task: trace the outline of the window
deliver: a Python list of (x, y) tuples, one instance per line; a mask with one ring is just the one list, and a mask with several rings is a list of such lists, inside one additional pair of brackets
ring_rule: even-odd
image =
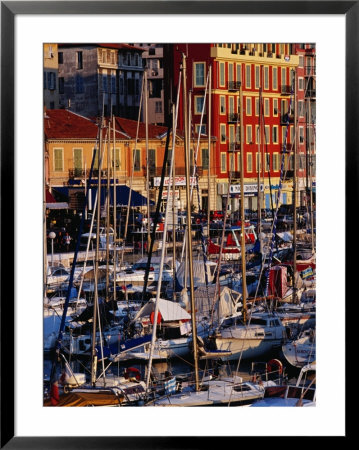
[(234, 143), (235, 141), (235, 129), (234, 125), (229, 125), (229, 141), (230, 143)]
[(270, 144), (270, 125), (265, 125), (265, 142), (266, 144)]
[[(114, 150), (112, 147), (111, 152), (112, 162), (114, 162), (115, 167), (118, 168), (120, 167), (120, 150), (119, 148), (115, 148), (115, 159), (114, 156)], [(112, 164), (113, 166), (113, 163)]]
[(63, 64), (63, 52), (58, 52), (58, 64)]
[(77, 54), (77, 69), (83, 69), (83, 53), (82, 51), (78, 51)]
[(63, 153), (63, 149), (61, 148), (54, 148), (54, 171), (57, 172), (62, 172), (64, 169)]
[(234, 113), (234, 97), (229, 97), (229, 113), (232, 114)]
[(269, 89), (269, 68), (270, 67), (266, 66), (264, 68), (264, 89), (267, 90)]
[(279, 169), (279, 154), (277, 153), (273, 153), (272, 157), (273, 165), (273, 171), (278, 171)]
[(303, 67), (304, 65), (304, 58), (303, 56), (299, 56), (299, 67)]
[(229, 155), (229, 167), (230, 171), (235, 171), (235, 161), (234, 154), (232, 153), (230, 154)]
[(286, 142), (287, 131), (287, 127), (286, 126), (282, 126), (282, 143), (285, 144)]
[(299, 90), (303, 90), (304, 88), (304, 79), (302, 78), (298, 78), (298, 88)]
[(267, 153), (265, 155), (265, 171), (268, 172), (270, 171), (270, 155), (271, 154)]
[(194, 63), (194, 73), (195, 75), (194, 86), (204, 86), (205, 84), (205, 63)]
[(221, 139), (221, 143), (225, 143), (226, 141), (226, 126), (223, 124), (221, 124), (220, 127)]
[(269, 106), (270, 105), (269, 100), (270, 99), (266, 98), (264, 100), (264, 114), (267, 118), (270, 115)]
[(255, 88), (258, 89), (259, 89), (260, 85), (260, 66), (256, 65), (255, 68)]
[(299, 156), (299, 168), (300, 170), (304, 170), (305, 168), (305, 155), (302, 153), (301, 153), (297, 156)]
[(247, 116), (251, 116), (252, 114), (252, 99), (251, 97), (247, 97), (246, 100), (246, 114)]
[(155, 112), (158, 113), (162, 113), (162, 102), (160, 101), (156, 101), (155, 106)]
[(260, 143), (260, 138), (259, 134), (260, 130), (259, 125), (255, 125), (255, 140), (256, 144)]
[(75, 172), (75, 176), (81, 176), (82, 172), (83, 163), (82, 158), (82, 148), (74, 148), (73, 151), (73, 164)]
[(272, 129), (272, 140), (273, 144), (278, 144), (278, 126), (273, 126)]
[(222, 152), (221, 155), (221, 172), (226, 172), (227, 168), (226, 167), (226, 153)]
[(95, 148), (93, 148), (92, 160), (93, 158), (94, 160), (93, 169), (96, 170), (98, 170), (99, 166), (99, 160), (98, 162), (99, 154), (99, 150)]
[(253, 157), (252, 153), (248, 153), (247, 156), (247, 170), (248, 172), (252, 172), (253, 170)]
[(64, 94), (64, 77), (59, 77), (59, 94)]
[(202, 155), (202, 169), (207, 170), (208, 170), (209, 164), (209, 157), (208, 148), (203, 148), (201, 149)]
[(220, 62), (219, 65), (219, 80), (220, 86), (225, 86), (225, 64), (222, 62)]
[(301, 117), (305, 116), (304, 115), (304, 102), (302, 101), (298, 101), (298, 115)]
[(273, 67), (272, 70), (272, 89), (274, 90), (278, 90), (278, 69), (277, 67)]
[(257, 152), (256, 155), (256, 163), (255, 170), (257, 174), (259, 172), (261, 167), (260, 166), (260, 153)]
[(299, 127), (299, 142), (302, 143), (304, 142), (304, 129), (303, 127)]
[(149, 149), (148, 152), (148, 166), (150, 174), (154, 174), (156, 167), (156, 150), (154, 149)]
[(50, 90), (55, 90), (56, 88), (56, 76), (55, 72), (48, 72), (47, 75), (47, 88)]
[(278, 116), (278, 99), (273, 99), (273, 116)]
[(139, 149), (136, 149), (134, 152), (134, 171), (138, 172), (139, 171), (141, 170), (141, 153)]
[(228, 66), (228, 81), (231, 82), (233, 81), (233, 63), (229, 63)]
[(196, 134), (202, 133), (201, 134), (201, 135), (206, 134), (206, 125), (201, 124), (203, 125), (196, 124), (195, 127)]
[[(202, 114), (203, 107), (204, 103), (204, 96), (195, 96), (194, 101), (195, 99), (195, 114)], [(205, 114), (205, 111), (204, 112)]]
[(283, 86), (286, 85), (286, 68), (282, 68), (281, 75), (281, 83)]
[(220, 114), (224, 114), (226, 113), (225, 96), (220, 96)]
[(258, 116), (259, 116), (259, 98), (255, 98), (255, 115)]
[(241, 64), (237, 64), (236, 67), (236, 80), (237, 82), (241, 82), (242, 79), (241, 74)]
[(251, 67), (250, 65), (246, 65), (246, 88), (251, 88)]
[(247, 144), (251, 144), (253, 143), (252, 138), (252, 125), (246, 125), (246, 142)]

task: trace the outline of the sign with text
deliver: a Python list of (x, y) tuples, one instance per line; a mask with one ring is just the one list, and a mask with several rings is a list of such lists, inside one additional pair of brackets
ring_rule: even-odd
[[(244, 195), (248, 195), (255, 194), (258, 192), (258, 185), (256, 184), (245, 184), (244, 187)], [(238, 183), (238, 185), (230, 185), (230, 193), (233, 194), (237, 194), (241, 193), (241, 187)], [(264, 185), (262, 183), (260, 186), (260, 190), (262, 193), (264, 189)]]
[[(186, 184), (186, 177), (184, 176), (176, 176), (175, 179), (175, 185), (178, 186), (185, 186)], [(154, 187), (159, 187), (161, 182), (161, 177), (154, 177), (153, 182)], [(172, 177), (165, 177), (164, 180), (164, 186), (168, 186), (171, 181), (171, 185), (172, 183)], [(197, 185), (195, 176), (190, 178), (191, 182), (191, 185)]]

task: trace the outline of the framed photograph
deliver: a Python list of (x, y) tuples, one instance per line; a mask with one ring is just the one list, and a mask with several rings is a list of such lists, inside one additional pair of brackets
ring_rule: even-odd
[[(107, 1), (109, 2), (1, 1), (1, 324), (1, 449), (118, 448), (197, 448), (229, 437), (326, 436), (347, 437), (346, 416), (346, 296), (352, 291), (351, 263), (347, 250), (346, 238), (358, 200), (358, 155), (355, 135), (358, 129), (359, 79), (358, 54), (359, 2), (355, 1), (186, 1), (134, 1)], [(316, 132), (317, 266), (317, 402), (315, 408), (273, 408), (269, 414), (262, 408), (157, 408), (153, 407), (101, 408), (47, 408), (43, 406), (43, 345), (44, 201), (44, 101), (43, 52), (44, 44), (103, 43), (117, 44), (146, 42), (183, 44), (229, 42), (314, 43), (316, 51)], [(355, 240), (349, 244), (355, 255), (357, 246)], [(200, 98), (196, 107), (200, 110)]]

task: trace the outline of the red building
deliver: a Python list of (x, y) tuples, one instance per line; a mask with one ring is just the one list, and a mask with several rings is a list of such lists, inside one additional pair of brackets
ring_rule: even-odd
[[(297, 176), (306, 177), (305, 147), (307, 131), (299, 119), (303, 119), (305, 93), (310, 91), (304, 89), (305, 82), (299, 76), (300, 69), (306, 81), (305, 67), (298, 68), (302, 46), (291, 44), (171, 44), (166, 47), (168, 67), (166, 77), (167, 83), (167, 111), (170, 103), (175, 101), (180, 70), (182, 62), (182, 55), (186, 54), (187, 80), (187, 87), (190, 93), (191, 113), (194, 132), (199, 132), (203, 102), (205, 102), (205, 112), (200, 133), (207, 134), (210, 126), (211, 135), (215, 142), (215, 159), (210, 162), (211, 184), (209, 188), (211, 200), (211, 209), (222, 209), (226, 202), (228, 185), (231, 193), (231, 209), (238, 209), (239, 178), (240, 174), (240, 150), (243, 145), (244, 162), (245, 207), (256, 210), (258, 186), (263, 194), (261, 201), (261, 208), (269, 208), (276, 205), (278, 188), (282, 180), (280, 203), (288, 204), (292, 202), (293, 152), (297, 138), (297, 150), (303, 157), (297, 159)], [(208, 72), (210, 67), (212, 72), (211, 83), (211, 117), (209, 125), (207, 85)], [(297, 122), (299, 126), (296, 134), (294, 124), (296, 115), (295, 96), (296, 93), (300, 110)], [(286, 177), (280, 179), (282, 158), (283, 158)], [(180, 112), (179, 129), (183, 129), (183, 116)], [(297, 89), (294, 82), (298, 70)], [(308, 49), (303, 49), (304, 55), (308, 53)], [(241, 145), (241, 131), (243, 136)]]

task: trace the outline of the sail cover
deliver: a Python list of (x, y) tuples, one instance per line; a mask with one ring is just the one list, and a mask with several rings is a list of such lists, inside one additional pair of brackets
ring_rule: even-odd
[[(163, 319), (163, 321), (167, 322), (171, 321), (188, 320), (192, 318), (189, 313), (177, 303), (160, 298), (158, 301), (158, 309)], [(134, 320), (145, 317), (149, 316), (155, 309), (155, 303), (156, 299), (152, 299), (145, 305), (144, 305), (136, 315)]]

